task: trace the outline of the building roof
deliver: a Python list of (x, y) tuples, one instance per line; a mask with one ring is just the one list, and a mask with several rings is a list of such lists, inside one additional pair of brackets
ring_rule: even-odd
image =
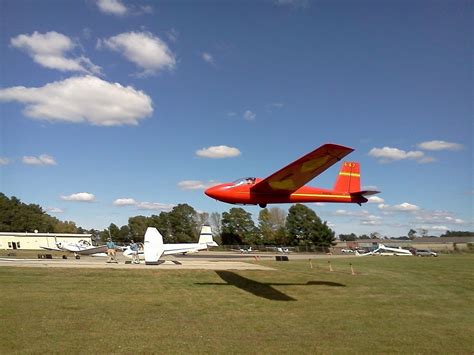
[(84, 234), (62, 233), (41, 233), (21, 232), (0, 232), (0, 236), (6, 236), (27, 237), (62, 237), (82, 237), (87, 238), (92, 236), (92, 234)]

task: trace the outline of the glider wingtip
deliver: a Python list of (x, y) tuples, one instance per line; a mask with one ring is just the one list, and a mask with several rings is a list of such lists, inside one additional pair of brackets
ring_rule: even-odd
[(327, 143), (322, 146), (324, 146), (328, 148), (338, 149), (341, 150), (345, 150), (351, 152), (355, 150), (354, 148), (349, 147), (339, 144), (331, 143)]

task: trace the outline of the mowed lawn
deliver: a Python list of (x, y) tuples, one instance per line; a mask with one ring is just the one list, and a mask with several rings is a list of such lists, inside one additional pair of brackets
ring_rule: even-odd
[[(23, 353), (252, 353), (469, 353), (474, 352), (474, 255), (443, 255), (437, 258), (391, 257), (371, 257), (331, 259), (332, 272), (328, 272), (328, 260), (313, 260), (313, 270), (309, 266), (309, 260), (288, 262), (260, 261), (263, 265), (275, 267), (278, 271), (229, 271), (159, 270), (121, 270), (0, 267), (0, 354)], [(353, 264), (356, 275), (351, 275), (349, 263)]]

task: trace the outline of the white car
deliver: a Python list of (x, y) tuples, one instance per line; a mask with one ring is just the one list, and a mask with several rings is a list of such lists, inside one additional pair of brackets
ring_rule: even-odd
[(341, 249), (341, 252), (344, 253), (354, 253), (354, 250), (350, 249)]
[(437, 253), (430, 250), (426, 250), (418, 249), (417, 251), (416, 249), (416, 254), (414, 255), (422, 257), (425, 256), (430, 256), (437, 257), (438, 255)]

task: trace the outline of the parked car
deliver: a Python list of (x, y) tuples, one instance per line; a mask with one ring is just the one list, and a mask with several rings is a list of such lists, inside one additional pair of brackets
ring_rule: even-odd
[(341, 249), (341, 252), (344, 253), (354, 253), (354, 250), (350, 249)]
[(437, 257), (438, 255), (437, 253), (430, 250), (426, 250), (418, 249), (417, 251), (416, 249), (416, 254), (414, 255), (422, 257), (423, 256), (430, 256)]

